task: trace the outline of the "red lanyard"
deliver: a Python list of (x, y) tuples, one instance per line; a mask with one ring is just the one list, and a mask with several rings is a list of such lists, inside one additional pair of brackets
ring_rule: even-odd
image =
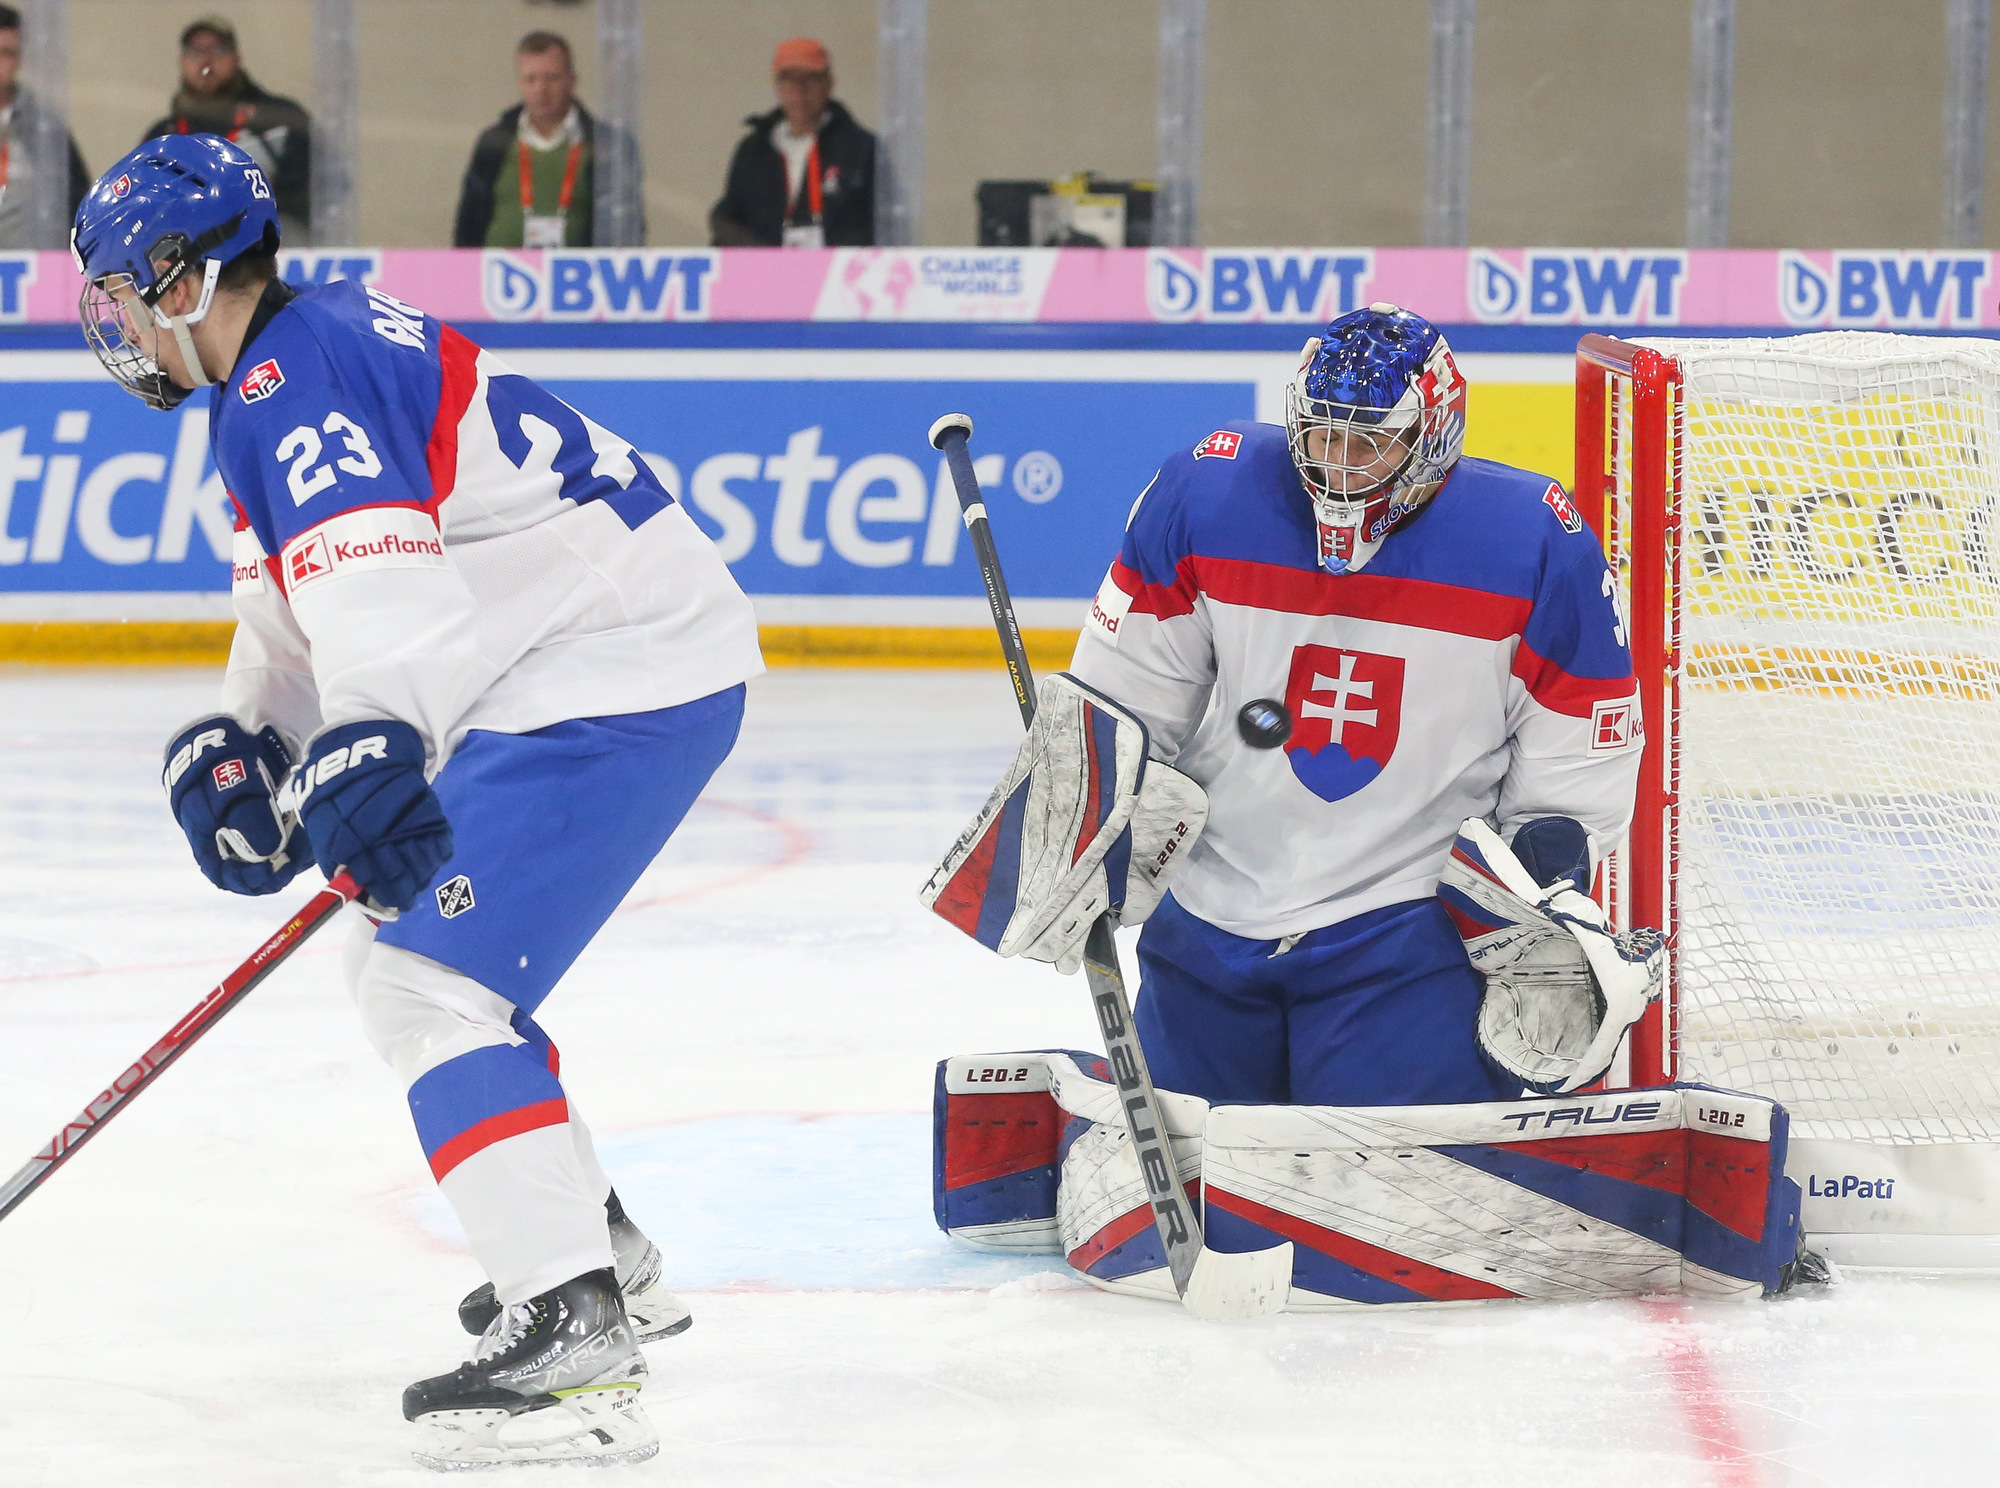
[[(253, 111), (249, 106), (239, 105), (235, 110), (233, 127), (224, 137), (232, 143), (239, 142), (243, 129)], [(191, 133), (189, 122), (183, 118), (176, 121), (176, 131), (181, 134)]]
[(11, 140), (9, 136), (0, 136), (0, 190), (4, 190), (8, 183), (10, 167)]
[[(581, 153), (581, 140), (573, 140), (569, 148), (564, 175), (560, 190), (557, 214), (566, 216), (571, 206)], [(534, 215), (532, 171), (530, 151), (525, 141), (518, 141), (521, 204), (524, 216)]]
[(806, 162), (806, 178), (804, 185), (812, 221), (817, 224), (823, 220), (823, 190), (817, 141), (816, 135), (809, 150)]

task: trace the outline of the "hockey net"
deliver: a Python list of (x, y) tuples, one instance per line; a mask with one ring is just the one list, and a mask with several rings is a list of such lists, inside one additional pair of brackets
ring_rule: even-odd
[(1610, 877), (1619, 917), (1672, 930), (1672, 967), (1662, 1015), (1632, 1042), (1634, 1083), (1675, 1076), (1775, 1097), (1791, 1110), (1795, 1136), (1888, 1144), (2000, 1143), (2000, 551), (2000, 348), (1986, 341), (1829, 331), (1780, 339), (1618, 341), (1587, 336), (1578, 351), (1578, 494), (1625, 585), (1648, 739), (1634, 830)]

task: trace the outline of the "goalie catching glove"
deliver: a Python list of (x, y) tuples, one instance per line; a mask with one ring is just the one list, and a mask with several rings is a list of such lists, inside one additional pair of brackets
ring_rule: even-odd
[(1540, 886), (1492, 828), (1476, 817), (1463, 823), (1441, 878), (1438, 896), (1462, 935), (1471, 964), (1486, 980), (1476, 1026), (1477, 1045), (1489, 1060), (1537, 1094), (1567, 1094), (1607, 1072), (1624, 1032), (1660, 994), (1666, 951), (1659, 931), (1647, 928), (1613, 934), (1602, 909), (1566, 877)]
[(930, 909), (1003, 956), (1025, 955), (1073, 973), (1081, 964), (1084, 943), (1094, 920), (1108, 910), (1120, 926), (1141, 923), (1165, 894), (1170, 873), (1196, 843), (1206, 819), (1206, 794), (1194, 780), (1148, 757), (1149, 735), (1139, 718), (1064, 672), (1042, 679), (1036, 715), (1019, 753), (981, 811), (929, 878), (920, 897)]

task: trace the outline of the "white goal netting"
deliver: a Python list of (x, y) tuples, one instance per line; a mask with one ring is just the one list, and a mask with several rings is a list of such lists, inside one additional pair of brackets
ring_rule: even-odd
[(1799, 1135), (1896, 1142), (2000, 1141), (2000, 551), (2000, 345), (1982, 340), (1834, 331), (1773, 340), (1646, 340), (1683, 365), (1680, 423), (1678, 976), (1680, 1077), (1771, 1095), (1789, 1106)]

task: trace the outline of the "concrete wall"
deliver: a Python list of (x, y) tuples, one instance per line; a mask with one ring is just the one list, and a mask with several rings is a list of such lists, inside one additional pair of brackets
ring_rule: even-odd
[[(1209, 0), (1203, 231), (1209, 243), (1390, 245), (1420, 240), (1428, 29), (1424, 0)], [(1490, 245), (1672, 245), (1683, 238), (1689, 0), (1481, 0), (1475, 66), (1471, 236)], [(1945, 0), (1740, 0), (1732, 236), (1735, 246), (1932, 246), (1941, 232)], [(977, 180), (1079, 170), (1142, 178), (1152, 170), (1157, 57), (1157, 0), (931, 0), (925, 240), (943, 245), (971, 241)], [(513, 0), (362, 0), (361, 239), (390, 246), (446, 243), (460, 175), (476, 133), (512, 101), (511, 46), (525, 30), (545, 26), (573, 38), (588, 102), (595, 68), (594, 7)], [(651, 241), (699, 243), (744, 115), (771, 106), (767, 58), (779, 38), (817, 34), (834, 54), (838, 94), (868, 123), (877, 118), (875, 0), (647, 0), (645, 159)], [(309, 0), (71, 0), (72, 103), (80, 142), (94, 170), (110, 164), (163, 111), (176, 81), (174, 38), (189, 18), (218, 7), (237, 23), (249, 71), (268, 88), (311, 101)], [(1988, 144), (1988, 244), (2000, 245), (2000, 101), (1995, 101)]]

